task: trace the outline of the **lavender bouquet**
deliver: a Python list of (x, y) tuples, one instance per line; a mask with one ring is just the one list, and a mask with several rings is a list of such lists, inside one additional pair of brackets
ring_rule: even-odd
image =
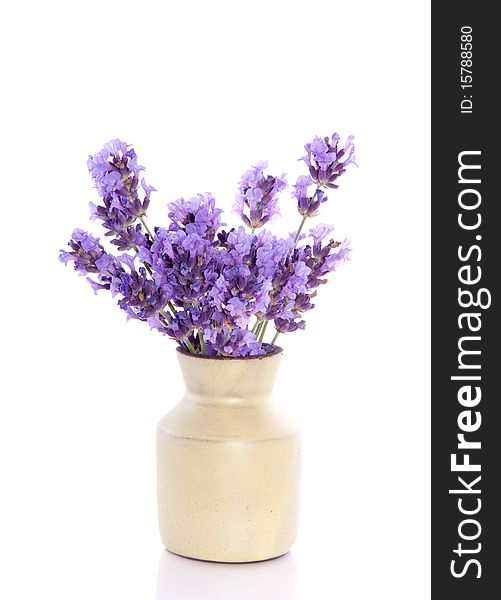
[[(174, 339), (182, 348), (195, 355), (239, 357), (264, 354), (274, 350), (278, 335), (304, 329), (303, 313), (315, 307), (312, 301), (320, 284), (326, 283), (326, 276), (350, 255), (349, 243), (331, 240), (332, 225), (319, 224), (303, 234), (305, 221), (316, 216), (330, 189), (336, 189), (338, 179), (350, 164), (355, 164), (353, 136), (349, 136), (343, 148), (339, 147), (339, 135), (318, 138), (305, 145), (308, 174), (299, 177), (291, 191), (301, 217), (297, 231), (282, 239), (263, 228), (279, 214), (278, 197), (287, 187), (285, 177), (266, 174), (267, 162), (260, 162), (242, 175), (233, 209), (246, 225), (226, 230), (213, 196), (209, 193), (169, 203), (169, 227), (148, 227), (146, 216), (153, 188), (140, 176), (145, 167), (139, 166), (134, 148), (119, 140), (110, 141), (98, 154), (89, 157), (88, 168), (101, 198), (99, 205), (91, 204), (91, 218), (101, 221), (107, 237), (118, 254), (105, 250), (99, 239), (80, 229), (74, 230), (67, 250), (61, 250), (59, 259), (65, 263), (72, 262), (76, 271), (86, 277), (94, 290), (109, 290), (128, 317), (147, 322), (149, 326)], [(270, 321), (274, 329), (269, 343), (265, 341)]]

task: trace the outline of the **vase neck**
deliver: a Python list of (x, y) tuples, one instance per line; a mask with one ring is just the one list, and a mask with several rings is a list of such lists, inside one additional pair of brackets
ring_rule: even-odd
[(269, 400), (281, 358), (281, 352), (271, 355), (261, 357), (226, 359), (215, 359), (192, 356), (178, 351), (178, 356), (187, 392), (184, 399), (194, 402), (211, 405), (250, 406), (263, 404)]

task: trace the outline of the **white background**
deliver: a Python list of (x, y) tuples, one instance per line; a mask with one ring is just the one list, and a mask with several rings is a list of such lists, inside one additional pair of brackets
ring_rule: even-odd
[[(428, 2), (369, 1), (263, 2), (62, 2), (13, 2), (3, 11), (0, 40), (2, 57), (1, 134), (3, 272), (1, 280), (2, 395), (0, 421), (0, 597), (8, 599), (192, 599), (426, 599), (429, 594), (429, 12)], [(87, 221), (89, 201), (97, 199), (85, 167), (87, 156), (115, 136), (134, 144), (149, 182), (159, 189), (152, 202), (151, 223), (165, 222), (167, 201), (212, 190), (221, 207), (229, 210), (240, 174), (258, 159), (269, 159), (272, 172), (288, 172), (291, 183), (302, 170), (303, 144), (317, 134), (327, 134), (356, 135), (358, 167), (345, 174), (318, 219), (335, 223), (338, 236), (352, 239), (353, 257), (320, 292), (315, 312), (308, 313), (308, 330), (280, 338), (286, 352), (275, 395), (300, 422), (304, 436), (303, 506), (300, 536), (291, 554), (275, 561), (245, 566), (214, 565), (178, 558), (163, 551), (157, 532), (155, 485), (155, 424), (183, 393), (172, 342), (137, 322), (128, 322), (107, 295), (95, 297), (85, 281), (56, 260), (74, 227), (100, 229)], [(297, 227), (298, 214), (285, 194), (278, 234)]]

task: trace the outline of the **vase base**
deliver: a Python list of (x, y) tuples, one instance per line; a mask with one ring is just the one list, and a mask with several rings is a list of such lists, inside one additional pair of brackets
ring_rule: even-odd
[(221, 564), (250, 564), (271, 561), (286, 555), (289, 551), (272, 556), (264, 558), (245, 560), (220, 560), (207, 558), (203, 558), (181, 554), (170, 549), (166, 547), (165, 550), (174, 555), (183, 558), (200, 562), (212, 563)]

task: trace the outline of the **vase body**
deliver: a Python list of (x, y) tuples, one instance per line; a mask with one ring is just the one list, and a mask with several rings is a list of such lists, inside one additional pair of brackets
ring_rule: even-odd
[(157, 433), (157, 465), (159, 525), (162, 542), (167, 549), (181, 556), (219, 562), (250, 562), (268, 559), (285, 554), (293, 544), (297, 534), (300, 487), (300, 436), (298, 431), (274, 406), (270, 396), (282, 352), (260, 357), (226, 359), (197, 357), (178, 351), (178, 356), (186, 387), (186, 393), (179, 403), (159, 422)]

